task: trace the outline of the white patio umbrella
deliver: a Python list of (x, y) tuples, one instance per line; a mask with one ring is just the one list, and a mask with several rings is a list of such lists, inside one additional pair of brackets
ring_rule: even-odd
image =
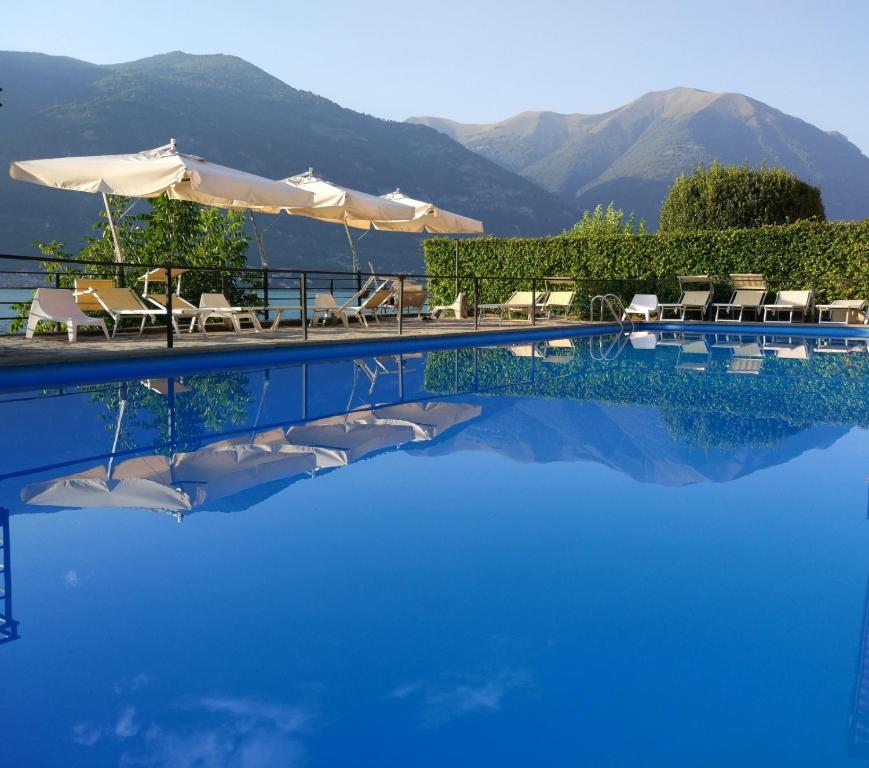
[(314, 170), (309, 171), (280, 180), (284, 183), (308, 191), (314, 195), (314, 203), (301, 206), (283, 206), (290, 215), (298, 215), (344, 226), (352, 253), (354, 270), (358, 271), (359, 267), (355, 244), (349, 230), (350, 226), (362, 229), (368, 229), (373, 221), (410, 221), (415, 215), (414, 208), (403, 203), (334, 184), (315, 175)]
[(248, 209), (269, 210), (314, 205), (316, 195), (291, 183), (279, 182), (210, 162), (200, 157), (180, 152), (173, 138), (168, 145), (131, 154), (55, 158), (12, 162), (9, 175), (14, 179), (56, 188), (102, 194), (112, 232), (117, 262), (122, 260), (116, 227), (109, 207), (107, 194), (138, 198), (153, 198), (164, 194), (173, 199), (190, 201), (206, 205), (230, 209)]
[[(484, 230), (483, 222), (439, 208), (432, 203), (416, 200), (405, 195), (397, 189), (393, 192), (383, 196), (384, 199), (414, 208), (414, 217), (408, 221), (397, 221), (376, 220), (370, 223), (375, 230), (383, 231), (442, 234), (482, 234)], [(355, 222), (349, 222), (350, 226), (365, 227)]]

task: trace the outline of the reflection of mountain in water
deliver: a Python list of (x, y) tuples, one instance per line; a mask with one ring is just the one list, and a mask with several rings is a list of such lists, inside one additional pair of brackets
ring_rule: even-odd
[(764, 468), (784, 463), (808, 450), (828, 447), (849, 430), (845, 426), (815, 426), (780, 436), (773, 444), (757, 446), (746, 445), (722, 449), (697, 447), (675, 440), (668, 431), (663, 417), (656, 408), (560, 400), (501, 398), (489, 397), (484, 404), (482, 416), (435, 445), (421, 446), (413, 451), (417, 455), (435, 456), (466, 450), (489, 451), (525, 463), (596, 461), (640, 481), (673, 486), (704, 482), (723, 482), (747, 475)]

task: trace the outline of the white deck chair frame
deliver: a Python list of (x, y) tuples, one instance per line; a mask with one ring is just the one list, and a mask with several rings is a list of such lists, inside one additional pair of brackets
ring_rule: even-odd
[(49, 288), (38, 288), (35, 293), (31, 305), (25, 335), (26, 339), (32, 339), (40, 321), (60, 323), (66, 325), (69, 343), (77, 341), (77, 328), (90, 326), (99, 327), (108, 341), (110, 337), (105, 321), (101, 318), (90, 317), (80, 310), (76, 304), (73, 292), (67, 289)]

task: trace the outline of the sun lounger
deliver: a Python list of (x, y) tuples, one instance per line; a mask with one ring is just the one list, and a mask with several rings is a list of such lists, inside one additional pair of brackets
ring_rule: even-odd
[[(400, 304), (402, 313), (412, 312), (416, 312), (418, 319), (422, 319), (423, 308), (427, 299), (427, 291), (421, 284), (413, 283), (405, 280)], [(398, 312), (399, 306), (399, 281), (393, 280), (391, 288), (391, 293), (387, 300), (380, 305), (384, 309), (390, 307), (396, 312)]]
[(354, 317), (367, 328), (368, 324), (366, 315), (370, 315), (376, 322), (379, 322), (378, 312), (381, 308), (390, 298), (393, 294), (393, 290), (384, 283), (376, 289), (358, 305), (352, 304), (343, 306), (339, 311), (343, 312), (347, 319)]
[(537, 304), (537, 309), (538, 315), (545, 315), (546, 319), (551, 319), (553, 315), (558, 311), (562, 312), (565, 319), (567, 318), (575, 297), (575, 291), (571, 290), (569, 291), (549, 291), (546, 295), (544, 299)]
[(635, 294), (629, 305), (625, 309), (622, 320), (626, 320), (632, 314), (642, 315), (646, 321), (649, 321), (653, 315), (657, 316), (659, 313), (659, 304), (657, 295), (641, 294)]
[(562, 364), (570, 363), (574, 359), (576, 349), (574, 339), (570, 338), (554, 339), (545, 341), (542, 350), (542, 358), (545, 363)]
[[(795, 314), (799, 314), (804, 321), (811, 312), (813, 303), (813, 292), (809, 290), (786, 290), (778, 292), (773, 303), (764, 305), (764, 322), (771, 323), (792, 323)], [(787, 320), (775, 319), (784, 314), (789, 315)], [(773, 319), (769, 318), (771, 314)]]
[(515, 291), (505, 302), (498, 304), (479, 304), (477, 307), (478, 314), (481, 319), (485, 312), (499, 312), (499, 325), (503, 320), (506, 312), (509, 320), (509, 312), (523, 312), (527, 313), (530, 320), (532, 306), (534, 298), (544, 298), (545, 294), (538, 294), (538, 297), (533, 297), (532, 291)]
[(203, 293), (200, 298), (200, 308), (213, 311), (207, 317), (212, 318), (228, 319), (232, 324), (235, 331), (241, 332), (241, 320), (249, 320), (255, 332), (260, 332), (262, 328), (256, 313), (261, 307), (233, 307), (222, 293)]
[[(746, 311), (753, 312), (756, 320), (762, 308), (768, 288), (765, 278), (760, 274), (731, 274), (730, 279), (733, 292), (729, 301), (725, 303), (717, 303), (713, 305), (716, 311), (715, 322), (741, 322)], [(738, 310), (738, 316), (734, 316)]]
[(444, 312), (453, 312), (456, 319), (467, 318), (467, 302), (465, 292), (460, 292), (454, 302), (449, 305), (438, 305), (431, 310), (430, 317), (437, 320)]
[[(660, 320), (668, 319), (684, 321), (688, 313), (693, 311), (698, 312), (701, 320), (704, 318), (712, 299), (712, 283), (708, 275), (691, 275), (687, 276), (678, 276), (681, 293), (679, 301), (672, 303), (665, 303), (659, 304)], [(710, 286), (704, 290), (693, 289), (685, 287), (706, 282)], [(667, 310), (673, 311), (673, 318), (665, 318)]]
[(311, 326), (315, 325), (319, 316), (323, 323), (332, 318), (338, 318), (347, 328), (348, 324), (347, 310), (358, 305), (360, 297), (365, 296), (376, 281), (376, 276), (370, 276), (361, 288), (339, 306), (331, 293), (316, 293), (312, 311)]
[[(173, 323), (176, 333), (180, 333), (179, 320), (190, 320), (188, 332), (193, 333), (198, 322), (200, 333), (206, 334), (205, 321), (211, 314), (211, 310), (197, 307), (179, 295), (172, 295)], [(165, 310), (167, 299), (166, 294), (149, 294), (143, 297), (157, 308)]]
[(87, 315), (77, 306), (73, 292), (67, 289), (45, 288), (38, 288), (35, 293), (31, 306), (25, 334), (27, 339), (32, 339), (39, 322), (44, 321), (66, 324), (69, 342), (75, 342), (77, 338), (77, 328), (82, 327), (93, 326), (101, 328), (106, 338), (110, 338), (104, 319), (94, 318)]
[(87, 280), (75, 280), (75, 297), (80, 306), (91, 308), (93, 299), (97, 301), (99, 307), (109, 315), (113, 322), (113, 327), (111, 335), (113, 339), (125, 319), (140, 320), (139, 335), (141, 335), (148, 320), (154, 322), (157, 317), (166, 314), (157, 309), (148, 307), (132, 289), (125, 287), (115, 287), (110, 281), (100, 280)]
[[(868, 303), (864, 300), (859, 300), (839, 299), (827, 304), (820, 304), (816, 306), (819, 314), (818, 319), (818, 323), (836, 324), (849, 325), (853, 319), (855, 323), (860, 322), (861, 318), (866, 323), (865, 314)], [(863, 312), (864, 317), (860, 318)]]

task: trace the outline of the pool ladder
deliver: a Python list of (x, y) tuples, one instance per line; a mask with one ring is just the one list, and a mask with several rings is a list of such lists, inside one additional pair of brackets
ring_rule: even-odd
[(595, 311), (596, 305), (599, 309), (599, 315), (598, 320), (602, 322), (604, 319), (604, 308), (608, 309), (613, 318), (618, 324), (622, 332), (625, 333), (625, 320), (630, 323), (631, 332), (636, 328), (633, 320), (625, 311), (625, 307), (620, 297), (612, 293), (593, 296), (590, 306), (590, 317), (593, 322), (595, 319)]

